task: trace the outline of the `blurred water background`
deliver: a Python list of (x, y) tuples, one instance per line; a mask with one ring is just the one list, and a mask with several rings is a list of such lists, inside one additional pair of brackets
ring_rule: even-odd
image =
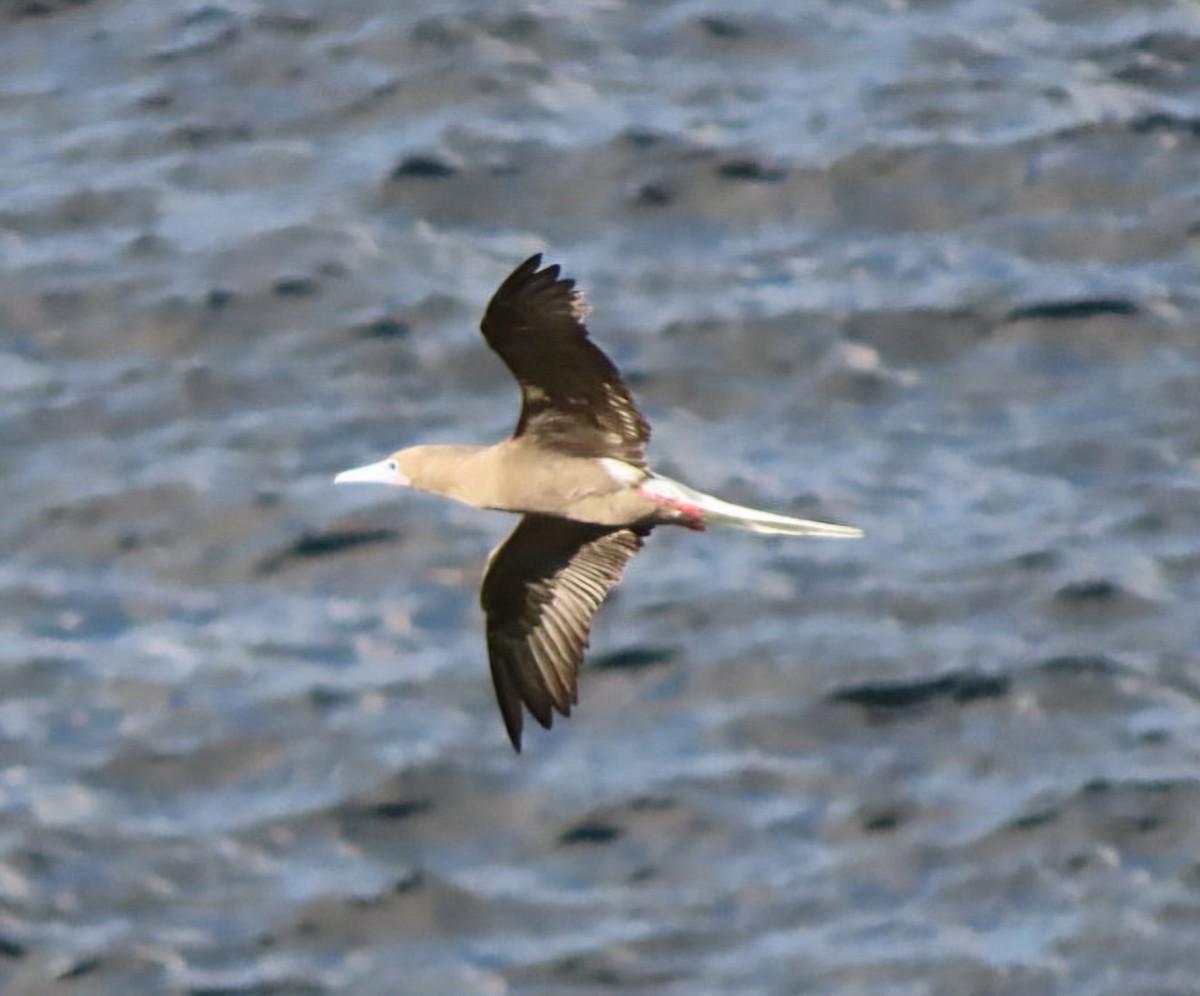
[[(0, 30), (0, 987), (5, 994), (433, 994), (466, 993), (1175, 994), (1200, 992), (1200, 296), (1200, 11), (1187, 0), (745, 0), (450, 0), (398, 3), (381, 0), (2, 0)], [(516, 417), (516, 390), (475, 329), (484, 301), (514, 264), (539, 249), (582, 282), (594, 307), (591, 330), (625, 372), (654, 428), (657, 467), (732, 500), (864, 526), (868, 539), (843, 543), (659, 530), (598, 622), (578, 714), (511, 753), (492, 700), (475, 593), (484, 556), (512, 521), (420, 495), (332, 488), (332, 474), (413, 442), (500, 439)]]

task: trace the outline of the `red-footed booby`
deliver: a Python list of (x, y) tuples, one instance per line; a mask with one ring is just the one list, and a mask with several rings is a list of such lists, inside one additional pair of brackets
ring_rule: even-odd
[(561, 278), (557, 264), (541, 268), (541, 254), (528, 258), (501, 284), (488, 305), (481, 324), (483, 336), (518, 381), (523, 403), (512, 436), (492, 446), (426, 445), (399, 450), (384, 460), (337, 474), (335, 483), (373, 482), (413, 488), (458, 500), (474, 507), (515, 512), (523, 516), (511, 535), (488, 555), (481, 590), (490, 667), (500, 711), (512, 746), (520, 751), (525, 707), (544, 728), (551, 728), (554, 710), (566, 717), (577, 702), (578, 675), (593, 616), (653, 527), (675, 524), (699, 531), (714, 523), (766, 534), (850, 538), (863, 535), (857, 528), (795, 518), (725, 502), (649, 470), (643, 453), (651, 431), (612, 362), (589, 338), (584, 319), (589, 311), (571, 279)]

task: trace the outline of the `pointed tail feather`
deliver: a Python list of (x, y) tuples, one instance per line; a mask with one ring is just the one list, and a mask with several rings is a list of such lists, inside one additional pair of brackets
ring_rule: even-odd
[(764, 534), (842, 538), (860, 538), (864, 532), (858, 528), (796, 518), (734, 504), (698, 491), (669, 478), (654, 475), (642, 485), (643, 489), (668, 500), (692, 505), (702, 510), (705, 523), (725, 525)]

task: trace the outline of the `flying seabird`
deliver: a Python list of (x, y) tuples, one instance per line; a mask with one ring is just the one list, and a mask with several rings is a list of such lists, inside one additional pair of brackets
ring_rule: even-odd
[(516, 528), (487, 558), (481, 589), (490, 669), (501, 714), (512, 746), (520, 752), (524, 706), (543, 728), (551, 728), (554, 710), (566, 717), (577, 702), (578, 675), (593, 616), (651, 530), (662, 524), (703, 530), (710, 522), (767, 534), (851, 538), (863, 535), (857, 528), (800, 519), (728, 503), (649, 470), (643, 453), (651, 431), (612, 362), (590, 339), (583, 319), (590, 313), (572, 279), (561, 278), (558, 264), (541, 268), (541, 254), (526, 259), (499, 287), (487, 307), (481, 325), (483, 336), (518, 381), (523, 404), (512, 436), (491, 446), (425, 445), (399, 450), (384, 460), (337, 474), (335, 483), (373, 482), (408, 487), (452, 498), (472, 506), (522, 514)]

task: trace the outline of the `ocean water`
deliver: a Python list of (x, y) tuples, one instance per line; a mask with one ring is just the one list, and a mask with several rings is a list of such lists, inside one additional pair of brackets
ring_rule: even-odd
[[(1168, 994), (1200, 992), (1194, 937), (1200, 917), (1200, 211), (1200, 19), (1193, 4), (968, 1), (719, 3), (697, 0), (159, 3), (148, 0), (9, 0), (0, 13), (0, 986), (7, 994), (893, 994)], [(731, 500), (864, 527), (857, 543), (658, 530), (597, 620), (577, 713), (511, 753), (492, 699), (476, 595), (482, 562), (512, 521), (420, 495), (331, 486), (334, 473), (414, 442), (498, 440), (516, 420), (516, 389), (476, 332), (481, 309), (504, 274), (538, 250), (586, 288), (592, 334), (621, 367), (653, 426), (656, 467)]]

